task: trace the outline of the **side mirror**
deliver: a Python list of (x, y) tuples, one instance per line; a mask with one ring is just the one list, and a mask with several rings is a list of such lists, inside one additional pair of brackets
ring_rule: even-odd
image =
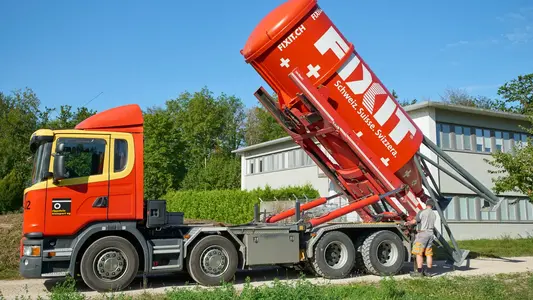
[(58, 143), (56, 147), (56, 152), (54, 156), (53, 176), (54, 182), (58, 183), (57, 182), (67, 177), (65, 174), (66, 172), (64, 160), (65, 160), (64, 156), (62, 153), (64, 150), (64, 143)]
[(53, 174), (54, 181), (57, 182), (67, 177), (65, 176), (66, 171), (64, 161), (64, 156), (61, 154), (57, 154), (55, 157), (54, 161)]
[(56, 147), (56, 151), (55, 152), (59, 154), (63, 152), (64, 150), (64, 143), (58, 143)]

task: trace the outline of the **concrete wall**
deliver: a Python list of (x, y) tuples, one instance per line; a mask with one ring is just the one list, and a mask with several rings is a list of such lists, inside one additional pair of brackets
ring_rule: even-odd
[(279, 188), (291, 185), (300, 185), (311, 184), (316, 188), (322, 197), (328, 194), (328, 178), (318, 178), (318, 167), (314, 166), (309, 167), (305, 167), (279, 171), (263, 173), (245, 176), (245, 189), (253, 189), (259, 187), (263, 187), (268, 184), (273, 188)]
[(533, 237), (533, 224), (513, 223), (502, 224), (502, 223), (474, 222), (470, 223), (448, 223), (456, 240), (488, 239), (497, 239), (503, 237), (520, 238)]
[[(523, 132), (520, 126), (527, 126), (526, 122), (495, 117), (490, 117), (482, 115), (469, 114), (462, 112), (440, 110), (435, 114), (436, 122), (440, 122), (468, 126), (472, 126), (497, 130)], [(479, 153), (467, 152), (459, 150), (446, 150), (444, 151), (464, 168), (475, 178), (481, 183), (491, 190), (495, 185), (491, 182), (494, 175), (489, 173), (488, 170), (496, 170), (484, 160), (492, 160), (491, 153)], [(465, 187), (454, 179), (442, 172), (439, 172), (439, 183), (443, 193), (458, 194), (466, 194), (473, 195), (474, 193), (469, 189)], [(499, 196), (523, 196), (522, 194), (514, 192), (505, 192)], [(452, 171), (453, 174), (458, 175), (454, 170), (453, 172), (446, 162), (439, 161), (439, 165), (443, 166), (447, 170)]]

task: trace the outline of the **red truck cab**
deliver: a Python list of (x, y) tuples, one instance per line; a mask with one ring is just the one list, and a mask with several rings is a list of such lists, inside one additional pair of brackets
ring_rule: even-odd
[(31, 136), (30, 147), (34, 157), (31, 184), (24, 192), (23, 238), (21, 242), (21, 254), (20, 271), (24, 277), (39, 277), (56, 274), (63, 260), (67, 267), (76, 258), (72, 256), (75, 246), (82, 247), (74, 240), (82, 238), (79, 235), (93, 225), (110, 221), (117, 222), (126, 221), (135, 222), (143, 220), (143, 116), (139, 105), (127, 105), (108, 110), (95, 115), (78, 124), (74, 130), (56, 130), (42, 129), (37, 131)]

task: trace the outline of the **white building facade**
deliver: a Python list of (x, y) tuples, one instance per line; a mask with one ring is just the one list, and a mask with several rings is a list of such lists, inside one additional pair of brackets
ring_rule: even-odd
[[(527, 119), (521, 115), (446, 104), (438, 102), (424, 102), (404, 108), (426, 136), (435, 143), (486, 187), (493, 189), (492, 175), (487, 171), (492, 168), (484, 159), (492, 159), (491, 154), (496, 151), (509, 152), (514, 145), (525, 143), (527, 136), (521, 126), (530, 127)], [(452, 199), (444, 213), (456, 239), (498, 238), (503, 236), (518, 237), (525, 237), (533, 235), (533, 206), (524, 195), (508, 191), (497, 196), (505, 200), (496, 212), (481, 212), (482, 200), (476, 194), (436, 168), (430, 166), (430, 170), (437, 182), (442, 193)], [(241, 189), (252, 189), (268, 185), (275, 189), (290, 185), (299, 185), (310, 184), (323, 196), (336, 194), (330, 181), (314, 163), (310, 157), (289, 137), (287, 137), (234, 150), (241, 156)], [(447, 163), (438, 160), (437, 156), (423, 147), (421, 152), (448, 169)], [(350, 220), (358, 220), (357, 215), (351, 215)]]

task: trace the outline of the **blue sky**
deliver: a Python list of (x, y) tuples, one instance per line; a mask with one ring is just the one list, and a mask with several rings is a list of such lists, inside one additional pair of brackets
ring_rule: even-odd
[[(240, 0), (152, 1), (120, 0), (75, 1), (3, 0), (0, 4), (2, 15), (0, 19), (0, 91), (5, 93), (18, 88), (30, 87), (37, 93), (44, 106), (57, 107), (62, 104), (83, 105), (98, 95), (87, 107), (99, 110), (134, 102), (144, 107), (159, 105), (185, 91), (196, 91), (206, 86), (216, 94), (223, 93), (237, 95), (249, 106), (257, 104), (252, 92), (265, 83), (244, 60), (239, 52), (250, 33), (263, 16), (283, 1), (279, 0), (259, 1)], [(518, 75), (533, 72), (533, 4), (531, 0), (479, 1), (381, 1), (323, 0), (318, 3), (367, 62), (387, 88), (396, 90), (401, 98), (438, 99), (446, 88), (463, 88), (475, 95), (496, 96), (497, 87)]]

